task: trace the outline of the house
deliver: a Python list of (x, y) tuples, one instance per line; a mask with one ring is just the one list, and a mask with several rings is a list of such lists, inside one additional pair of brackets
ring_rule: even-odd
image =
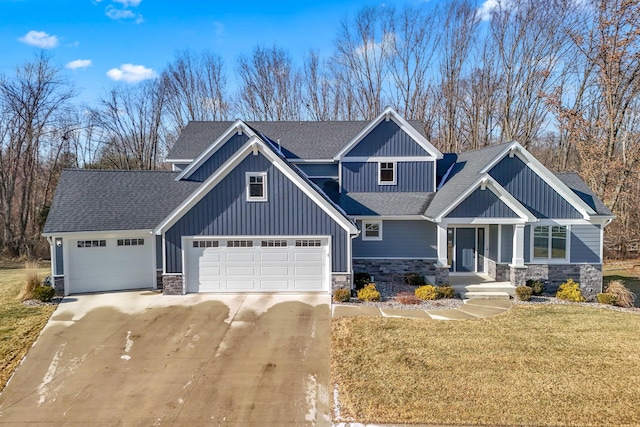
[(198, 292), (293, 292), (322, 291), (351, 286), (353, 271), (368, 271), (380, 281), (409, 271), (435, 277), (436, 283), (447, 283), (450, 275), (482, 271), (496, 280), (521, 285), (528, 278), (547, 280), (553, 287), (570, 277), (580, 283), (584, 293), (591, 296), (601, 290), (603, 230), (614, 216), (575, 173), (552, 173), (516, 141), (460, 154), (443, 154), (428, 141), (419, 122), (406, 121), (389, 107), (371, 122), (192, 122), (185, 128), (167, 159), (173, 171), (65, 170), (61, 176), (43, 232), (51, 244), (52, 272), (57, 288), (65, 294), (149, 287), (162, 288), (165, 295)]

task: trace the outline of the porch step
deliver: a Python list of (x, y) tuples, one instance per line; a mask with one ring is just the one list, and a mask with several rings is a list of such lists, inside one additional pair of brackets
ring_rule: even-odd
[(471, 292), (490, 292), (505, 293), (511, 296), (515, 296), (515, 287), (509, 282), (490, 282), (490, 283), (458, 285), (453, 286), (455, 293), (461, 294)]
[(509, 300), (511, 296), (509, 293), (500, 291), (469, 291), (467, 292), (460, 292), (461, 299), (469, 299), (492, 300)]

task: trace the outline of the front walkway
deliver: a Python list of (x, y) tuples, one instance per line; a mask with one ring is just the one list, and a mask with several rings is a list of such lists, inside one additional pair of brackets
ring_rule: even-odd
[(341, 305), (337, 304), (332, 305), (332, 318), (361, 316), (403, 318), (429, 318), (437, 320), (459, 320), (485, 318), (501, 314), (509, 310), (512, 306), (511, 300), (466, 300), (463, 306), (454, 309), (432, 310), (416, 310), (390, 309), (367, 306)]

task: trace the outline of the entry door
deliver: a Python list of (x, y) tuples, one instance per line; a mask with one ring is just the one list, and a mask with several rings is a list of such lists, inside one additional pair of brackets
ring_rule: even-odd
[(456, 272), (476, 272), (476, 228), (456, 228)]

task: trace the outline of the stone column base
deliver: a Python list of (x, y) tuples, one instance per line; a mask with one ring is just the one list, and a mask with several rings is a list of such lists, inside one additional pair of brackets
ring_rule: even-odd
[(162, 275), (162, 280), (163, 286), (162, 284), (163, 295), (184, 295), (183, 286), (183, 277), (180, 275)]
[(449, 284), (449, 266), (435, 266), (435, 285), (438, 286), (445, 285)]
[(526, 282), (526, 278), (527, 268), (526, 266), (518, 267), (514, 266), (510, 266), (510, 280), (511, 284), (517, 287), (521, 286), (525, 286)]
[(348, 273), (339, 273), (337, 274), (332, 274), (331, 279), (331, 284), (332, 292), (336, 290), (341, 288), (350, 289), (352, 288), (352, 275)]

